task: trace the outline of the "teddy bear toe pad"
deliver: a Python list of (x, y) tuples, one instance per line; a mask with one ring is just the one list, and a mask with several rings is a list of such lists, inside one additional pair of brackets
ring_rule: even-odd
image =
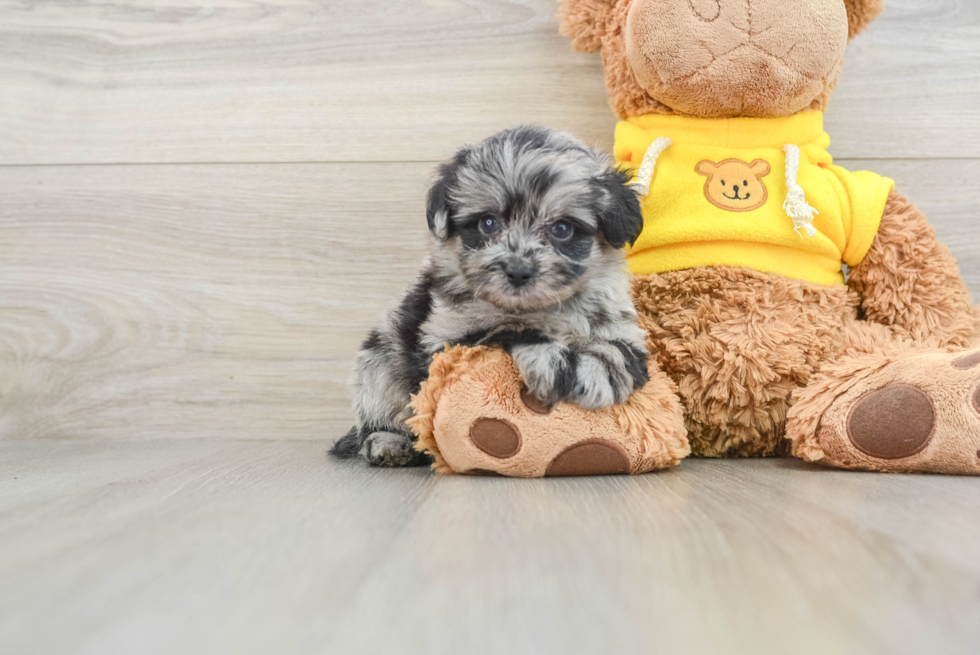
[(471, 426), (469, 432), (470, 440), (481, 450), (492, 457), (503, 459), (513, 457), (521, 450), (521, 435), (519, 430), (511, 423), (505, 420), (493, 418), (479, 418)]
[(980, 475), (980, 351), (972, 353), (923, 353), (901, 359), (868, 376), (838, 397), (820, 420), (817, 437), (827, 463), (848, 468), (901, 472), (925, 472)]
[(520, 397), (526, 408), (535, 414), (546, 415), (550, 413), (553, 408), (553, 406), (539, 399), (531, 393), (526, 386), (522, 388)]
[(953, 368), (960, 370), (968, 370), (980, 365), (980, 351), (979, 351), (957, 358), (952, 364)]

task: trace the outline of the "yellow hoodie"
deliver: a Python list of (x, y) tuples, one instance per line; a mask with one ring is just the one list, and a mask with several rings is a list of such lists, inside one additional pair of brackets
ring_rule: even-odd
[(827, 150), (831, 140), (823, 129), (823, 113), (808, 111), (790, 117), (770, 119), (743, 118), (707, 119), (654, 115), (628, 118), (617, 125), (613, 152), (619, 165), (638, 170), (647, 158), (641, 186), (649, 181), (649, 192), (643, 201), (644, 228), (634, 246), (627, 251), (630, 268), (637, 275), (714, 265), (740, 266), (824, 285), (843, 284), (842, 262), (854, 267), (861, 262), (872, 245), (894, 182), (870, 172), (852, 173), (834, 164)]

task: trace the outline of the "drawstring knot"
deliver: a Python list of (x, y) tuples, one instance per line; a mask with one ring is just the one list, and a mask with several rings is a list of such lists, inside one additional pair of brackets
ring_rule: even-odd
[(809, 237), (815, 236), (817, 230), (811, 225), (814, 218), (819, 212), (808, 204), (804, 190), (799, 184), (797, 178), (801, 160), (800, 147), (788, 143), (783, 149), (786, 155), (786, 177), (787, 195), (783, 208), (794, 223), (794, 231), (803, 239), (803, 234), (801, 230)]

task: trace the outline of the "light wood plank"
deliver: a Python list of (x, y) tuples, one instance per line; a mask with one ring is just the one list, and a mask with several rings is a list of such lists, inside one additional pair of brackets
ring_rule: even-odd
[(323, 443), (170, 440), (108, 447), (94, 443), (37, 442), (38, 448), (8, 448), (0, 456), (0, 498), (0, 645), (8, 653), (49, 653), (166, 652), (171, 646), (182, 652), (301, 652), (311, 626), (320, 642), (330, 634), (368, 570), (390, 547), (391, 541), (425, 498), (432, 481), (422, 470), (381, 473), (329, 464)]
[(217, 166), (40, 168), (0, 170), (0, 363), (0, 436), (5, 437), (91, 437), (136, 438), (204, 436), (317, 439), (342, 434), (351, 423), (346, 388), (348, 365), (369, 326), (415, 274), (426, 239), (423, 204), (429, 165), (300, 166)]
[(889, 476), (825, 470), (793, 461), (687, 461), (671, 472), (635, 477), (534, 480), (436, 478), (421, 470), (382, 470), (328, 460), (315, 442), (167, 441), (155, 442), (0, 442), (0, 640), (5, 652), (24, 653), (414, 653), (856, 653), (972, 653), (980, 636), (980, 566), (974, 545), (980, 537), (980, 480), (934, 476)]
[[(440, 161), (462, 143), (477, 140), (507, 126), (534, 121), (570, 131), (608, 148), (614, 120), (608, 108), (599, 55), (576, 54), (558, 33), (554, 0), (370, 0), (354, 3), (301, 0), (180, 0), (163, 6), (153, 0), (111, 0), (94, 4), (0, 1), (0, 164), (169, 162), (368, 161)], [(828, 122), (840, 156), (873, 158), (980, 157), (980, 5), (972, 0), (889, 0), (888, 14), (852, 45)]]
[[(241, 165), (0, 168), (0, 424), (0, 438), (154, 439), (163, 437), (313, 439), (342, 435), (351, 420), (345, 381), (358, 344), (384, 308), (414, 276), (425, 247), (424, 195), (432, 167), (426, 163), (375, 165)], [(853, 168), (867, 166), (898, 179), (899, 187), (919, 202), (960, 260), (974, 294), (980, 293), (980, 235), (972, 228), (980, 203), (971, 190), (980, 173), (980, 161), (841, 162)]]

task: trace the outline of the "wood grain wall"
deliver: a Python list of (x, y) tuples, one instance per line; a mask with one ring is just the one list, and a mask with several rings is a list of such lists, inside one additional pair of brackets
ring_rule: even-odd
[[(413, 275), (425, 243), (423, 198), (434, 164), (460, 144), (520, 123), (537, 122), (566, 130), (609, 148), (615, 119), (607, 107), (599, 56), (574, 53), (558, 33), (554, 0), (191, 1), (28, 2), (0, 0), (0, 439), (140, 439), (157, 438), (320, 439), (338, 435), (350, 421), (345, 382), (356, 346), (383, 307)], [(971, 0), (890, 0), (887, 15), (852, 44), (827, 123), (839, 163), (888, 175), (925, 210), (960, 261), (974, 294), (980, 293), (980, 113), (980, 4)]]

